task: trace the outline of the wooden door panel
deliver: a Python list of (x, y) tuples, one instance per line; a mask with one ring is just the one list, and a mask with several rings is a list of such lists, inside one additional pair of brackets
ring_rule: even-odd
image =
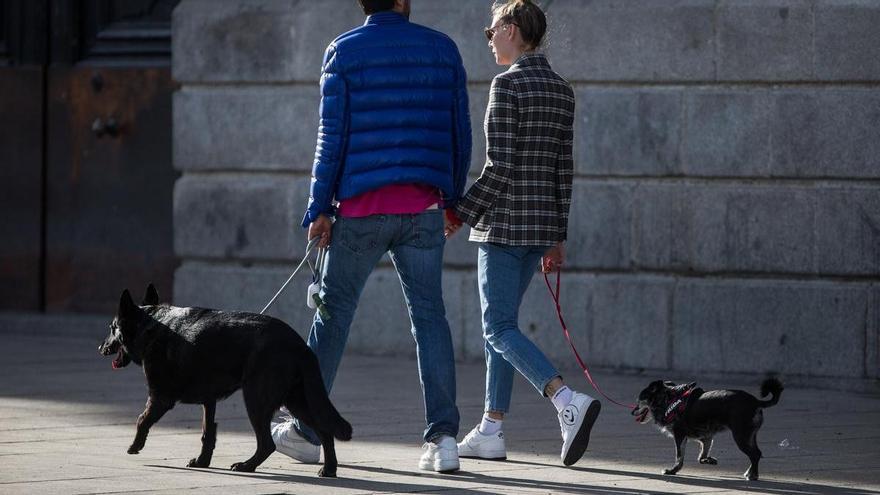
[(5, 116), (0, 121), (0, 213), (0, 272), (2, 276), (0, 287), (0, 309), (39, 310), (41, 294), (41, 250), (42, 190), (43, 116), (43, 68), (39, 66), (13, 68), (0, 67), (0, 108)]
[(146, 68), (75, 67), (50, 69), (48, 95), (48, 140), (52, 145), (48, 153), (47, 176), (47, 217), (46, 236), (47, 250), (46, 309), (107, 312), (113, 310), (123, 287), (139, 293), (148, 282), (154, 282), (161, 292), (170, 296), (175, 262), (172, 246), (172, 190), (177, 174), (171, 166), (171, 97), (173, 86), (168, 67)]

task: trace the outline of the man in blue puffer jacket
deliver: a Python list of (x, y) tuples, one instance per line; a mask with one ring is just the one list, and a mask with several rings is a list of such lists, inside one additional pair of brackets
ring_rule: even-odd
[[(454, 206), (463, 192), (470, 160), (471, 138), (465, 71), (456, 44), (446, 35), (408, 21), (410, 0), (358, 0), (368, 16), (364, 25), (336, 38), (325, 51), (321, 81), (320, 125), (308, 206), (302, 225), (309, 228), (309, 239), (320, 237), (319, 246), (328, 246), (321, 296), (331, 317), (315, 316), (307, 343), (319, 359), (325, 385), (330, 391), (341, 359), (357, 303), (368, 276), (384, 254), (389, 253), (400, 280), (412, 325), (426, 410), (425, 451), (420, 460), (420, 469), (447, 472), (459, 469), (456, 441), (459, 427), (452, 342), (442, 298), (441, 277), (445, 219), (444, 210)], [(303, 425), (286, 422), (274, 426), (272, 434), (279, 451), (304, 462), (318, 462), (318, 438)]]

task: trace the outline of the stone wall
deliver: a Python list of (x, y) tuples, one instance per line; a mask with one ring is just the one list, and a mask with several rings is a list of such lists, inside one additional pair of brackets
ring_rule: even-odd
[[(782, 372), (785, 376), (877, 383), (880, 322), (880, 2), (868, 0), (546, 0), (550, 22), (547, 52), (555, 69), (574, 84), (577, 95), (575, 190), (562, 304), (575, 339), (590, 364), (614, 368), (735, 373)], [(337, 35), (364, 21), (354, 0), (184, 0), (174, 13), (174, 77), (182, 84), (174, 99), (174, 161), (183, 174), (175, 189), (175, 251), (184, 260), (175, 277), (176, 303), (259, 311), (283, 282), (303, 253), (305, 234), (299, 227), (306, 201), (316, 133), (320, 63), (325, 46)], [(471, 0), (413, 1), (412, 20), (449, 33), (458, 44), (468, 70), (475, 143), (471, 174), (477, 176), (483, 164), (482, 122), (490, 79), (503, 69), (494, 64), (481, 29), (489, 23), (487, 2)], [(415, 354), (397, 276), (387, 263), (371, 276), (351, 332), (350, 352), (395, 355)], [(447, 245), (444, 285), (447, 310), (460, 360), (483, 360), (474, 248), (463, 231)], [(541, 277), (536, 276), (522, 306), (521, 327), (557, 362), (570, 367), (571, 359)], [(271, 311), (305, 334), (312, 318), (304, 303), (304, 275)]]

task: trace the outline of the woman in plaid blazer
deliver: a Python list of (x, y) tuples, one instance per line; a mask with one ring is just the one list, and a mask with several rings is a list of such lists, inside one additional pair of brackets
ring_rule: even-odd
[[(492, 24), (485, 32), (498, 64), (511, 66), (492, 81), (484, 128), (487, 141), (487, 157), (482, 173), (456, 207), (455, 214), (472, 227), (470, 240), (479, 243), (478, 274), (487, 367), (485, 413), (481, 422), (459, 444), (459, 456), (498, 459), (507, 457), (501, 426), (504, 415), (509, 408), (514, 368), (518, 371), (544, 396), (549, 398), (557, 409), (563, 440), (561, 459), (566, 466), (577, 462), (586, 450), (592, 426), (602, 405), (588, 395), (573, 391), (565, 386), (559, 373), (539, 349), (518, 328), (519, 305), (539, 262), (545, 272), (556, 269), (563, 261), (572, 188), (573, 168), (572, 150), (573, 142), (574, 94), (569, 83), (552, 70), (544, 55), (536, 51), (546, 31), (546, 19), (541, 9), (529, 0), (511, 0), (494, 6)], [(457, 227), (446, 229), (451, 236)]]

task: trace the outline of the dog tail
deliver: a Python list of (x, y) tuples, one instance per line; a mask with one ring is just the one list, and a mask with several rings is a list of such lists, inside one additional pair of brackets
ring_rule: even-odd
[(316, 356), (310, 353), (312, 359), (304, 359), (300, 369), (303, 376), (306, 401), (318, 428), (331, 433), (337, 440), (346, 441), (352, 439), (352, 426), (340, 414), (329, 399), (328, 394), (324, 386)]
[(766, 378), (761, 385), (761, 397), (765, 397), (769, 394), (773, 394), (769, 400), (759, 401), (759, 405), (764, 408), (773, 406), (777, 404), (784, 388), (780, 380), (776, 378)]

